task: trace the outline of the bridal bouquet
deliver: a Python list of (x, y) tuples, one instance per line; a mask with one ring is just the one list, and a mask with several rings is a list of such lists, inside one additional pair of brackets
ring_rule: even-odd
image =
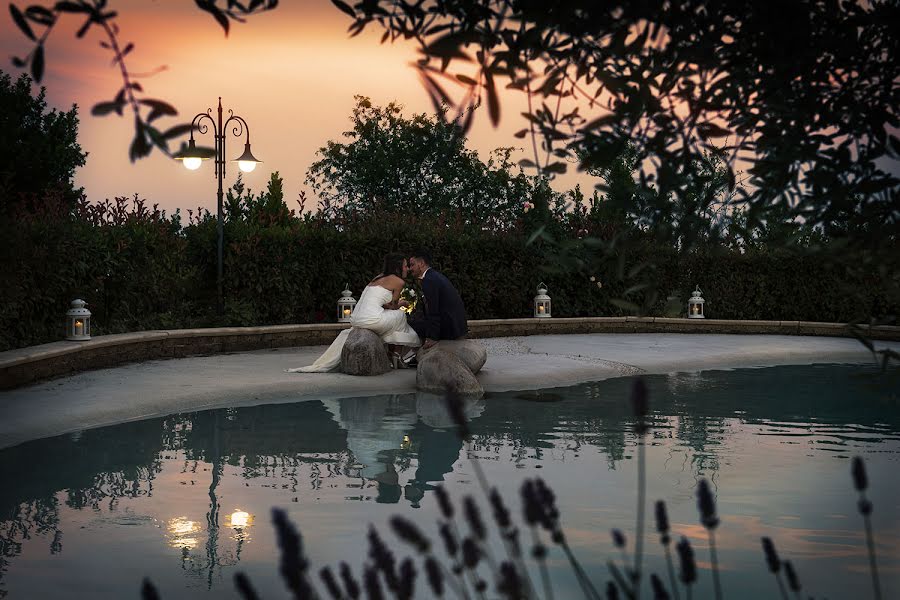
[(414, 310), (416, 306), (418, 298), (416, 290), (411, 287), (404, 287), (400, 295), (400, 300), (406, 300), (410, 305), (400, 308), (408, 314), (411, 314)]

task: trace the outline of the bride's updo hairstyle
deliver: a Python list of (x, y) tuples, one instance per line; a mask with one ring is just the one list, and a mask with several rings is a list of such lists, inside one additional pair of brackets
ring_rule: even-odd
[(384, 260), (384, 264), (382, 272), (383, 276), (394, 275), (402, 278), (402, 273), (403, 263), (406, 258), (403, 254), (395, 253), (390, 253), (385, 256)]

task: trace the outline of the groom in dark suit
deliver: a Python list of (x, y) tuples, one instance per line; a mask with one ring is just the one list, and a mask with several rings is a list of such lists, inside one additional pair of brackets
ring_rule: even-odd
[(423, 295), (424, 311), (423, 318), (412, 319), (409, 323), (423, 341), (422, 349), (428, 349), (440, 340), (452, 340), (464, 337), (467, 333), (467, 320), (463, 302), (457, 290), (445, 276), (431, 267), (432, 258), (429, 250), (419, 249), (409, 255), (408, 264), (410, 273), (420, 281)]

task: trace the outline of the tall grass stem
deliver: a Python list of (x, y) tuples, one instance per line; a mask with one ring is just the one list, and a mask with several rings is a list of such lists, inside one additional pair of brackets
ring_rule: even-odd
[(634, 571), (632, 575), (634, 582), (634, 593), (636, 598), (640, 598), (641, 583), (642, 577), (642, 560), (643, 544), (644, 516), (646, 489), (646, 468), (645, 445), (642, 433), (638, 438), (638, 506), (636, 524), (636, 531), (635, 552), (633, 564)]
[(714, 532), (713, 528), (708, 528), (712, 569), (715, 596), (717, 600), (722, 600), (722, 592), (719, 574), (718, 564), (715, 541)]
[(869, 558), (873, 589), (874, 596), (875, 600), (882, 600), (882, 596), (879, 576), (877, 568), (876, 555), (874, 540), (870, 517), (868, 514), (863, 514), (864, 520)]

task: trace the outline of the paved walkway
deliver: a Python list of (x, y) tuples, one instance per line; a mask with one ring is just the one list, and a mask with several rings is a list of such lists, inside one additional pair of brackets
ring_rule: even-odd
[[(340, 374), (284, 373), (284, 369), (312, 363), (325, 346), (288, 348), (147, 362), (82, 373), (0, 393), (0, 449), (30, 440), (108, 424), (218, 407), (413, 392), (415, 387), (415, 370), (402, 370), (375, 377), (356, 377)], [(767, 335), (665, 334), (585, 334), (492, 338), (480, 340), (488, 349), (488, 361), (478, 377), (487, 392), (555, 387), (639, 373), (659, 373), (797, 364), (872, 362), (872, 354), (854, 339)], [(875, 342), (877, 348), (890, 347), (900, 352), (900, 342)]]

